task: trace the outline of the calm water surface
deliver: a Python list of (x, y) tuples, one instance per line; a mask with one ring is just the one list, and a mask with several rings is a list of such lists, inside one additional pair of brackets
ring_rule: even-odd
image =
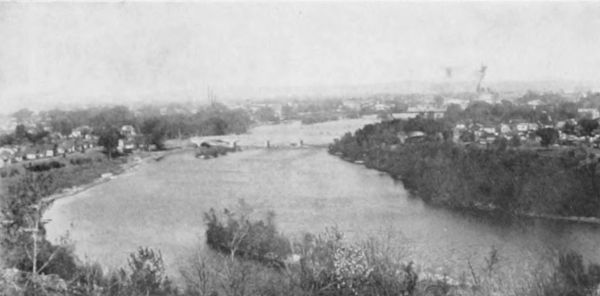
[(336, 226), (344, 233), (349, 241), (357, 241), (369, 237), (392, 237), (391, 242), (405, 253), (407, 259), (437, 271), (457, 275), (466, 270), (467, 261), (478, 267), (493, 246), (501, 255), (502, 269), (507, 272), (528, 273), (552, 250), (576, 250), (584, 254), (586, 258), (600, 261), (600, 229), (596, 226), (532, 220), (519, 220), (451, 212), (426, 206), (418, 199), (409, 195), (402, 185), (385, 174), (343, 161), (329, 154), (322, 148), (262, 150), (249, 150), (210, 160), (196, 159), (192, 152), (173, 154), (161, 161), (146, 163), (112, 181), (97, 186), (71, 197), (57, 201), (45, 215), (53, 221), (47, 225), (49, 237), (55, 239), (68, 232), (80, 256), (112, 266), (122, 266), (128, 253), (140, 246), (160, 248), (171, 273), (204, 243), (203, 213), (212, 208), (234, 207), (240, 198), (255, 208), (258, 215), (269, 210), (274, 210), (279, 229), (289, 236), (299, 236), (304, 232), (320, 233), (327, 227)]

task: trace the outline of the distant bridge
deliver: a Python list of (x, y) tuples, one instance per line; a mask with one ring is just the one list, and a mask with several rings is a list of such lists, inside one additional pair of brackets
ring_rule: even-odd
[(247, 139), (228, 139), (224, 137), (196, 137), (189, 140), (197, 147), (210, 147), (217, 146), (229, 148), (256, 149), (291, 149), (314, 148), (327, 148), (330, 143), (324, 143), (316, 144), (306, 143), (301, 139), (297, 141), (291, 141), (279, 140), (273, 141), (269, 139), (261, 141), (254, 139), (251, 140)]

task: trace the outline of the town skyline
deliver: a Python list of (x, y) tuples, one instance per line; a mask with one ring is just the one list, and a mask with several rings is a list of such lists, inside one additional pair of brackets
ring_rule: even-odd
[[(510, 3), (504, 2), (466, 3), (454, 2), (432, 3), (301, 3), (124, 3), (0, 3), (0, 36), (4, 44), (0, 49), (0, 99), (9, 112), (27, 106), (48, 106), (57, 104), (126, 103), (142, 100), (157, 102), (203, 100), (209, 87), (223, 100), (293, 95), (355, 95), (387, 91), (410, 92), (412, 86), (417, 92), (430, 91), (424, 84), (476, 84), (481, 65), (489, 67), (483, 83), (493, 87), (504, 82), (569, 81), (570, 88), (597, 90), (600, 84), (596, 74), (600, 61), (593, 51), (600, 47), (600, 39), (595, 34), (600, 28), (600, 21), (593, 17), (600, 12), (600, 4), (587, 2), (551, 3)], [(433, 91), (445, 91), (437, 86)]]

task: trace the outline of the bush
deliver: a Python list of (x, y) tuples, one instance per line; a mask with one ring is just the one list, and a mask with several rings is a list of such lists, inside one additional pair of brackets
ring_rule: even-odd
[(250, 261), (239, 258), (230, 259), (231, 257), (217, 253), (213, 253), (209, 250), (204, 257), (199, 257), (186, 269), (182, 271), (183, 276), (185, 280), (186, 291), (186, 295), (208, 295), (212, 296), (223, 295), (262, 295), (267, 296), (292, 295), (307, 295), (297, 286), (294, 278), (289, 274), (272, 268), (256, 261)]
[(57, 161), (50, 161), (48, 162), (44, 162), (33, 164), (30, 163), (26, 168), (28, 170), (34, 172), (41, 172), (48, 171), (52, 169), (62, 168), (66, 165), (62, 163)]
[(206, 237), (208, 246), (220, 252), (228, 254), (233, 258), (237, 256), (258, 261), (275, 266), (283, 267), (283, 260), (291, 253), (289, 241), (284, 237), (278, 233), (274, 224), (274, 213), (269, 213), (265, 218), (265, 220), (251, 221), (250, 214), (252, 211), (241, 199), (238, 212), (233, 212), (225, 209), (221, 215), (217, 215), (216, 211), (212, 209), (207, 213), (205, 213), (205, 221), (207, 225)]
[(401, 258), (379, 241), (371, 240), (361, 244), (348, 244), (343, 241), (343, 234), (336, 229), (332, 228), (317, 236), (306, 234), (302, 242), (296, 244), (294, 248), (300, 251), (300, 264), (288, 267), (294, 278), (298, 279), (300, 288), (310, 295), (411, 295), (415, 290), (418, 277), (412, 267), (412, 263), (404, 264), (400, 263)]
[(93, 163), (93, 159), (89, 157), (84, 157), (86, 158), (80, 157), (82, 158), (72, 158), (70, 159), (70, 163), (73, 165), (80, 165), (89, 164)]
[(128, 262), (130, 271), (129, 280), (133, 294), (140, 295), (164, 295), (172, 292), (171, 282), (165, 274), (163, 262), (161, 253), (148, 248), (142, 248), (140, 247), (136, 253), (131, 253)]
[(171, 282), (166, 275), (161, 254), (149, 248), (144, 248), (140, 247), (136, 252), (130, 254), (128, 261), (128, 269), (121, 269), (104, 273), (100, 265), (87, 263), (78, 267), (78, 273), (69, 283), (69, 295), (86, 295), (137, 296), (144, 296), (148, 295), (157, 296), (179, 295), (178, 289), (174, 288)]

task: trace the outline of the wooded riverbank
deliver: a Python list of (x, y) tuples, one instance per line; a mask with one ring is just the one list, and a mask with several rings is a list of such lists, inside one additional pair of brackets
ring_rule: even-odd
[(396, 136), (395, 127), (389, 123), (381, 123), (368, 126), (344, 137), (330, 146), (330, 152), (353, 162), (362, 162), (368, 167), (386, 172), (402, 181), (405, 187), (430, 204), (459, 209), (470, 209), (496, 211), (539, 218), (548, 218), (582, 222), (592, 222), (597, 223), (600, 216), (600, 206), (599, 197), (600, 179), (597, 173), (598, 158), (585, 150), (576, 148), (538, 151), (534, 150), (516, 149), (484, 148), (473, 146), (465, 146), (442, 140), (426, 140), (421, 142), (401, 144)]

